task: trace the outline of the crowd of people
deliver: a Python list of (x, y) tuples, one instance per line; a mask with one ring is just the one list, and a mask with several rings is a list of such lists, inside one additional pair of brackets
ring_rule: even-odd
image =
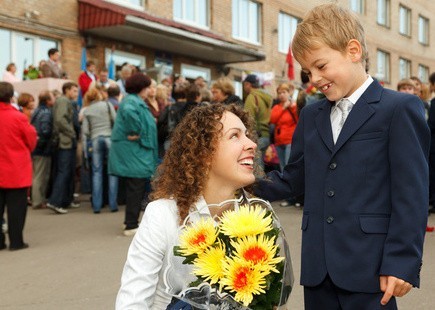
[[(3, 97), (2, 102), (25, 116), (28, 122), (36, 132), (37, 142), (34, 148), (29, 148), (27, 161), (31, 163), (31, 170), (26, 172), (32, 177), (30, 184), (26, 184), (26, 204), (35, 209), (48, 209), (58, 214), (67, 214), (71, 208), (80, 208), (79, 193), (91, 194), (92, 211), (98, 215), (107, 204), (111, 212), (118, 212), (118, 204), (125, 204), (125, 236), (134, 235), (139, 225), (140, 215), (148, 202), (148, 196), (151, 191), (151, 180), (165, 153), (169, 148), (172, 134), (178, 123), (196, 106), (220, 103), (226, 105), (234, 104), (248, 111), (255, 120), (255, 131), (259, 138), (259, 164), (267, 171), (274, 169), (282, 169), (289, 156), (292, 134), (296, 125), (299, 113), (307, 96), (304, 90), (300, 88), (302, 96), (293, 96), (299, 90), (293, 83), (284, 83), (278, 86), (276, 99), (263, 88), (258, 77), (252, 74), (246, 76), (243, 85), (246, 96), (245, 103), (235, 92), (233, 81), (227, 77), (221, 77), (209, 83), (202, 76), (190, 81), (179, 75), (164, 79), (158, 83), (129, 63), (122, 64), (117, 80), (109, 79), (108, 69), (103, 67), (98, 70), (94, 61), (88, 60), (85, 69), (78, 78), (77, 83), (69, 80), (63, 84), (62, 91), (41, 89), (37, 102), (32, 94), (13, 92), (11, 98)], [(59, 50), (53, 48), (48, 51), (48, 59), (41, 62), (39, 70), (42, 77), (67, 78), (67, 74), (61, 67)], [(15, 64), (11, 63), (7, 67), (3, 77), (2, 87), (6, 88), (18, 81)], [(14, 219), (6, 220), (6, 213), (2, 212), (3, 231), (13, 231)], [(272, 153), (273, 160), (268, 160), (267, 151)], [(80, 95), (84, 105), (78, 106)]]

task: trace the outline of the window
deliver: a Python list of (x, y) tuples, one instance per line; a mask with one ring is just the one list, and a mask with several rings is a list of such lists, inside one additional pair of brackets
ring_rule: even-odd
[(209, 27), (209, 15), (208, 0), (176, 0), (173, 2), (174, 18), (175, 19), (182, 22), (186, 22), (193, 25), (203, 27)]
[(419, 43), (423, 44), (424, 45), (428, 45), (429, 43), (429, 20), (426, 18), (420, 15), (418, 21), (418, 37)]
[(288, 53), (288, 51), (289, 45), (293, 38), (299, 19), (290, 15), (283, 13), (279, 13), (278, 28), (278, 42), (279, 40), (278, 47), (279, 51), (283, 53)]
[(411, 75), (411, 61), (403, 58), (399, 58), (399, 79), (409, 78)]
[(411, 10), (403, 6), (400, 6), (399, 11), (399, 33), (407, 36), (411, 36)]
[(243, 83), (240, 81), (235, 80), (234, 82), (233, 80), (233, 84), (235, 89), (235, 95), (240, 96), (238, 97), (243, 98)]
[(390, 25), (390, 0), (377, 0), (377, 23), (384, 26), (389, 27)]
[(17, 69), (16, 76), (21, 79), (24, 69), (31, 65), (38, 67), (41, 60), (49, 59), (47, 53), (50, 48), (59, 48), (57, 41), (44, 38), (24, 33), (22, 33), (0, 28), (0, 42), (2, 42), (2, 57), (0, 57), (0, 70), (1, 72), (5, 70), (7, 65), (12, 62), (16, 65)]
[[(2, 57), (0, 57), (0, 72), (2, 72), (6, 70), (6, 66), (12, 61), (11, 52), (11, 32), (3, 29), (0, 29), (0, 42), (2, 42)], [(19, 71), (23, 69), (21, 65), (16, 67)]]
[(118, 5), (123, 6), (134, 9), (139, 10), (143, 10), (145, 0), (104, 0)]
[(359, 14), (364, 14), (364, 8), (365, 0), (350, 0), (350, 9), (355, 12)]
[(233, 0), (232, 5), (232, 30), (234, 38), (256, 44), (260, 44), (260, 4), (253, 1), (247, 0)]
[(390, 54), (386, 52), (379, 50), (377, 52), (377, 72), (375, 76), (377, 78), (381, 81), (388, 83), (390, 82)]
[(206, 81), (210, 81), (211, 77), (211, 73), (210, 69), (202, 67), (184, 64), (181, 64), (181, 75), (189, 79), (195, 79), (200, 76), (204, 78)]
[(427, 83), (429, 79), (429, 67), (425, 66), (426, 65), (419, 64), (418, 69), (418, 77), (423, 83)]
[(112, 58), (113, 56), (113, 61), (115, 65), (115, 72), (117, 72), (122, 69), (121, 68), (122, 64), (127, 63), (143, 69), (146, 67), (146, 58), (141, 55), (115, 50), (112, 55), (112, 53), (111, 49), (106, 48), (105, 51), (105, 62), (107, 69), (109, 66), (111, 56)]

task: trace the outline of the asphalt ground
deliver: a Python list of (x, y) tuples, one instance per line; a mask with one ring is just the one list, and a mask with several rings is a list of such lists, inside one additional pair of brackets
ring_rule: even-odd
[[(7, 250), (0, 251), (0, 309), (26, 310), (77, 309), (113, 309), (120, 282), (121, 273), (132, 237), (126, 237), (122, 235), (124, 212), (124, 207), (120, 206), (120, 212), (112, 213), (105, 207), (100, 214), (93, 214), (87, 196), (81, 196), (81, 208), (69, 210), (69, 214), (59, 215), (48, 209), (40, 210), (29, 209), (24, 233), (25, 241), (31, 246), (27, 249), (12, 252)], [(399, 309), (412, 310), (424, 310), (435, 309), (435, 232), (426, 234), (423, 269), (421, 275), (421, 289), (414, 289), (406, 296), (398, 299)], [(277, 204), (273, 204), (284, 228), (290, 246), (295, 276), (295, 286), (288, 303), (288, 309), (303, 309), (303, 290), (299, 283), (301, 232), (302, 209), (293, 207), (281, 207)], [(435, 214), (429, 218), (429, 224), (435, 226)]]

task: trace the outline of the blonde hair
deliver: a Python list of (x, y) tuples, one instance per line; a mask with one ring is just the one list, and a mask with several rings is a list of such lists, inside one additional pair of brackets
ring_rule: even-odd
[(403, 79), (399, 81), (397, 85), (397, 90), (399, 91), (402, 87), (409, 86), (413, 87), (415, 90), (415, 84), (413, 80), (411, 79)]
[(428, 84), (426, 83), (422, 83), (421, 86), (421, 93), (420, 98), (424, 101), (429, 101), (431, 96), (430, 88)]
[(213, 83), (211, 87), (213, 88), (220, 89), (224, 94), (228, 96), (233, 95), (235, 94), (235, 90), (233, 85), (232, 80), (227, 77), (221, 77)]
[(318, 48), (324, 43), (329, 47), (343, 53), (346, 49), (350, 40), (354, 39), (360, 42), (362, 50), (362, 62), (364, 67), (368, 59), (368, 52), (366, 42), (364, 29), (356, 14), (333, 3), (317, 6), (307, 13), (303, 20), (297, 27), (292, 43), (292, 49), (294, 56), (298, 61), (303, 58), (305, 53)]
[(92, 102), (96, 101), (100, 101), (104, 98), (103, 97), (100, 91), (97, 87), (91, 87), (86, 93), (84, 98), (84, 102), (83, 106), (89, 106)]
[(281, 91), (286, 91), (290, 93), (292, 91), (294, 91), (295, 87), (296, 86), (292, 83), (282, 83), (277, 87), (276, 92), (279, 93)]
[(169, 89), (168, 87), (162, 84), (158, 84), (156, 87), (156, 99), (158, 100), (162, 100), (166, 101), (168, 99)]

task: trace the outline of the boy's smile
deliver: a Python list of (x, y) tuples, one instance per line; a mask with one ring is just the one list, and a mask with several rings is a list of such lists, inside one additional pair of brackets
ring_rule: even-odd
[(309, 75), (311, 83), (317, 88), (331, 101), (337, 101), (344, 97), (349, 97), (358, 87), (362, 85), (367, 77), (361, 59), (361, 53), (355, 53), (351, 44), (357, 40), (351, 40), (346, 51), (342, 53), (323, 44), (318, 48), (305, 53), (304, 58), (299, 60), (303, 70)]

